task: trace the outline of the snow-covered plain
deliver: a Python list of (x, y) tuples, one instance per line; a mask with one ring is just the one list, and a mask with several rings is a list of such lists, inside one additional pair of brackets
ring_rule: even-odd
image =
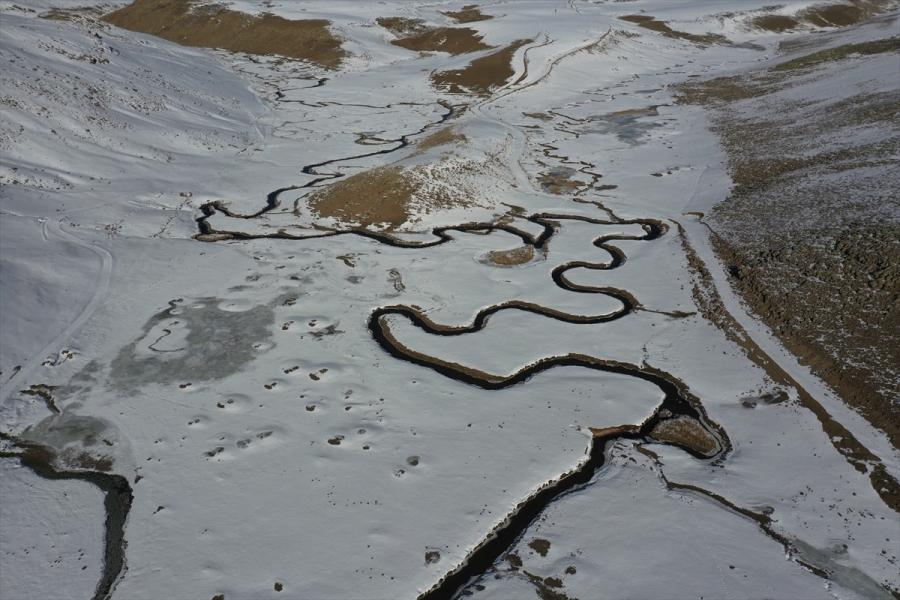
[[(541, 590), (575, 597), (889, 597), (898, 590), (898, 518), (787, 388), (784, 403), (762, 400), (781, 391), (726, 335), (698, 313), (682, 234), (706, 261), (730, 310), (753, 337), (898, 478), (900, 457), (883, 436), (837, 402), (748, 318), (730, 295), (695, 217), (728, 193), (721, 155), (699, 109), (674, 105), (668, 86), (695, 76), (727, 75), (777, 58), (776, 42), (817, 32), (768, 33), (747, 24), (770, 2), (753, 0), (598, 2), (526, 1), (484, 5), (492, 19), (470, 23), (492, 47), (532, 39), (513, 55), (514, 76), (489, 97), (447, 93), (430, 85), (430, 73), (464, 67), (474, 55), (419, 54), (393, 46), (376, 17), (407, 16), (446, 26), (463, 3), (239, 2), (231, 9), (330, 20), (352, 55), (340, 70), (184, 47), (78, 16), (66, 21), (39, 17), (50, 7), (77, 8), (81, 3), (0, 2), (2, 84), (0, 264), (0, 379), (5, 452), (19, 451), (8, 437), (52, 449), (58, 469), (76, 472), (99, 460), (130, 482), (134, 497), (125, 528), (125, 565), (110, 595), (123, 598), (192, 597), (402, 598), (432, 590), (534, 492), (585, 462), (592, 440), (590, 430), (641, 424), (656, 414), (665, 394), (647, 379), (575, 366), (557, 366), (510, 387), (490, 391), (390, 355), (373, 337), (368, 318), (377, 308), (402, 307), (441, 328), (468, 327), (488, 307), (528, 305), (539, 312), (500, 308), (476, 332), (435, 336), (398, 312), (382, 318), (396, 348), (499, 379), (541, 360), (570, 355), (664, 373), (689, 391), (711, 432), (723, 436), (724, 452), (706, 461), (674, 445), (627, 439), (611, 442), (610, 458), (590, 483), (554, 500), (514, 545), (520, 569), (506, 558), (464, 592), (494, 598), (525, 597)], [(46, 598), (57, 589), (90, 596), (104, 560), (102, 494), (85, 482), (41, 480), (3, 458), (2, 595)], [(346, 176), (389, 164), (422, 168), (440, 185), (472, 200), (454, 208), (427, 205), (390, 238), (349, 234), (358, 224), (315, 215), (303, 200), (337, 173)], [(662, 35), (618, 18), (643, 11), (687, 33), (725, 35), (732, 44), (703, 45)], [(523, 265), (497, 265), (490, 253), (532, 245), (544, 229), (534, 215), (553, 221), (553, 234)], [(448, 126), (466, 137), (463, 144), (424, 151), (414, 143)], [(896, 34), (897, 20), (845, 34), (850, 42)], [(569, 193), (556, 195), (540, 178), (548, 174), (575, 182)], [(564, 281), (594, 293), (578, 293), (555, 284), (552, 271), (569, 266)], [(791, 15), (815, 3), (792, 0), (774, 10)], [(436, 229), (464, 224), (494, 225), (494, 230)], [(75, 547), (89, 569), (72, 574)], [(663, 234), (651, 240), (641, 222), (658, 224)], [(266, 212), (268, 194), (281, 188), (276, 207)]]

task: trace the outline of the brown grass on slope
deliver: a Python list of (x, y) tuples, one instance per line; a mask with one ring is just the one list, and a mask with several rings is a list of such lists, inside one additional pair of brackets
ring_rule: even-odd
[(188, 0), (136, 0), (131, 5), (104, 16), (104, 21), (129, 30), (152, 35), (187, 46), (225, 49), (231, 51), (262, 55), (276, 54), (292, 58), (308, 60), (328, 68), (338, 68), (346, 53), (341, 47), (341, 42), (328, 30), (329, 20), (303, 20), (293, 21), (269, 14), (255, 16), (230, 10), (219, 4), (198, 5)]
[(463, 69), (434, 73), (431, 77), (433, 83), (439, 87), (447, 87), (451, 93), (470, 93), (482, 96), (489, 96), (493, 87), (502, 85), (512, 77), (515, 72), (511, 65), (512, 57), (519, 48), (533, 41), (531, 40), (517, 40), (511, 44), (493, 53), (475, 60)]

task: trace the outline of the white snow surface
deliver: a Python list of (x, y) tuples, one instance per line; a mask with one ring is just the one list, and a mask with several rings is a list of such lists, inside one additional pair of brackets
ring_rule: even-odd
[[(728, 193), (723, 157), (698, 108), (675, 106), (667, 86), (689, 78), (731, 74), (775, 58), (778, 40), (816, 33), (770, 34), (746, 24), (769, 0), (593, 2), (515, 1), (483, 6), (495, 19), (470, 23), (493, 46), (534, 39), (514, 55), (514, 78), (488, 100), (450, 94), (430, 86), (429, 72), (464, 67), (474, 55), (418, 54), (395, 47), (374, 18), (407, 15), (445, 26), (463, 2), (236, 2), (231, 9), (330, 20), (352, 55), (341, 71), (181, 46), (90, 20), (57, 21), (38, 17), (55, 2), (0, 2), (0, 110), (0, 370), (2, 431), (58, 448), (91, 449), (83, 440), (40, 437), (65, 418), (92, 417), (113, 433), (103, 455), (132, 483), (134, 500), (126, 527), (126, 566), (111, 597), (409, 598), (431, 589), (535, 490), (581, 464), (592, 441), (586, 429), (641, 424), (664, 398), (658, 387), (635, 377), (560, 366), (504, 390), (485, 390), (391, 356), (375, 342), (367, 324), (373, 309), (407, 306), (441, 327), (466, 327), (481, 309), (517, 301), (580, 317), (611, 315), (623, 307), (614, 297), (570, 292), (553, 284), (551, 270), (572, 261), (607, 264), (613, 255), (592, 243), (603, 235), (628, 258), (615, 270), (572, 269), (565, 276), (573, 284), (627, 290), (642, 308), (610, 323), (574, 324), (514, 309), (496, 312), (481, 331), (453, 337), (433, 336), (397, 314), (384, 318), (396, 340), (411, 351), (502, 377), (542, 359), (573, 353), (661, 370), (683, 382), (733, 444), (727, 455), (710, 463), (665, 444), (647, 444), (655, 460), (621, 440), (590, 484), (553, 501), (515, 545), (529, 573), (552, 578), (575, 565), (562, 590), (571, 597), (732, 597), (861, 598), (900, 588), (897, 516), (834, 447), (814, 415), (793, 401), (747, 409), (740, 401), (774, 391), (773, 383), (723, 333), (698, 315), (677, 222), (710, 266), (732, 314), (897, 476), (900, 458), (884, 437), (834, 399), (740, 308), (706, 244), (704, 228), (684, 212), (705, 210)], [(83, 481), (48, 481), (2, 459), (3, 597), (91, 596), (103, 562), (103, 494)], [(390, 163), (427, 164), (414, 146), (363, 157), (437, 132), (448, 105), (468, 107), (450, 120), (470, 141), (455, 160), (501, 164), (458, 185), (481, 195), (466, 209), (423, 211), (402, 229), (408, 248), (345, 232), (349, 225), (324, 221), (300, 209), (306, 185), (327, 173), (351, 174)], [(541, 231), (524, 215), (554, 214), (558, 229), (542, 252), (523, 265), (501, 268), (486, 259), (490, 252), (518, 247), (523, 240), (507, 231), (480, 234), (450, 229), (443, 245), (431, 230), (466, 223), (505, 223), (536, 236)], [(725, 34), (735, 44), (703, 46), (658, 35), (617, 18), (642, 11), (684, 32)], [(694, 485), (747, 510), (770, 513), (773, 529), (795, 545), (793, 554), (750, 519), (706, 495), (668, 490), (663, 481)], [(535, 594), (527, 576), (479, 579), (481, 597), (506, 598)], [(201, 206), (214, 200), (228, 207), (207, 219), (213, 230), (258, 237), (281, 233), (295, 237), (196, 241)], [(547, 192), (536, 178), (552, 169), (569, 169), (584, 202)], [(640, 225), (615, 222), (598, 202), (624, 220), (651, 219), (670, 225), (664, 236), (648, 242)], [(21, 393), (36, 385), (50, 386), (61, 416), (52, 414), (40, 396)], [(531, 553), (526, 543), (538, 537), (552, 542), (547, 557)], [(776, 11), (789, 15), (815, 3), (788, 0)], [(277, 208), (260, 216), (269, 193), (284, 188)], [(360, 134), (399, 141), (379, 146), (359, 145)], [(847, 40), (888, 35), (882, 30), (857, 28)]]

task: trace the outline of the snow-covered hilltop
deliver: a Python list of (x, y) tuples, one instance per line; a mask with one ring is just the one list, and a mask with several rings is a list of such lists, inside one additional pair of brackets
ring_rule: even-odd
[[(308, 2), (53, 2), (0, 2), (0, 539), (2, 596), (13, 598), (233, 598), (668, 597), (890, 598), (899, 594), (900, 453), (896, 445), (896, 285), (897, 16), (895, 2), (716, 1)], [(827, 327), (842, 311), (815, 297), (835, 292), (850, 298), (865, 283), (844, 323)], [(846, 392), (855, 376), (875, 392)], [(841, 277), (808, 266), (831, 261)]]

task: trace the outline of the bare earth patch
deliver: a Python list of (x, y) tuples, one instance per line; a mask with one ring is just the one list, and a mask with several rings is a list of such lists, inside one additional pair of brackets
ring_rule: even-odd
[(386, 223), (393, 227), (397, 227), (407, 222), (411, 217), (411, 202), (413, 193), (418, 187), (415, 181), (402, 166), (384, 166), (348, 177), (312, 194), (307, 203), (310, 208), (321, 217), (330, 217), (341, 221), (357, 223), (365, 229), (376, 224)]
[[(459, 148), (469, 140), (456, 126), (447, 126), (415, 144), (416, 150), (398, 162), (352, 175), (317, 190), (305, 199), (308, 207), (317, 218), (333, 219), (353, 228), (389, 233), (405, 225), (419, 222), (423, 215), (483, 205), (486, 200), (484, 190), (476, 184), (479, 177), (497, 178), (495, 171), (501, 161), (489, 153), (482, 153), (470, 148), (465, 152)], [(427, 152), (430, 158), (425, 162), (419, 162)], [(416, 157), (410, 166), (403, 162)]]
[(201, 4), (185, 0), (136, 0), (132, 5), (101, 17), (105, 21), (128, 30), (154, 35), (187, 46), (223, 49), (261, 55), (276, 55), (307, 60), (328, 68), (338, 68), (346, 54), (337, 38), (328, 30), (329, 20), (303, 20), (293, 21), (269, 14), (255, 16), (227, 9), (224, 4)]
[(491, 251), (488, 257), (490, 261), (496, 264), (504, 266), (511, 266), (523, 264), (531, 261), (534, 257), (534, 248), (531, 246), (522, 246), (516, 248), (500, 251)]
[(494, 17), (489, 15), (485, 15), (480, 12), (480, 8), (476, 5), (468, 5), (461, 8), (461, 10), (453, 12), (443, 12), (444, 15), (454, 19), (459, 23), (469, 23), (493, 19)]
[(446, 52), (452, 55), (456, 55), (490, 49), (490, 46), (482, 42), (482, 35), (470, 28), (440, 27), (429, 27), (423, 19), (403, 17), (379, 17), (376, 22), (399, 38), (390, 42), (393, 45), (415, 51), (422, 52)]
[(686, 417), (678, 417), (662, 421), (654, 427), (650, 435), (651, 438), (685, 447), (703, 455), (713, 455), (719, 448), (718, 442), (697, 420)]
[(764, 14), (754, 17), (750, 22), (752, 26), (768, 31), (779, 33), (809, 25), (816, 27), (843, 27), (853, 25), (864, 21), (884, 12), (892, 4), (892, 0), (850, 0), (842, 4), (824, 4), (811, 6), (792, 16), (776, 14)]
[(515, 42), (493, 53), (475, 60), (462, 69), (435, 73), (431, 77), (433, 84), (438, 87), (447, 88), (450, 93), (469, 93), (480, 96), (489, 96), (493, 88), (504, 84), (513, 76), (515, 72), (511, 64), (512, 58), (517, 50), (532, 41), (523, 39)]
[(430, 29), (423, 19), (407, 17), (380, 17), (375, 20), (380, 26), (390, 31), (396, 36), (401, 37), (422, 33)]
[(669, 38), (687, 40), (695, 43), (708, 45), (713, 44), (724, 44), (729, 42), (725, 37), (719, 34), (711, 33), (700, 35), (688, 33), (671, 29), (666, 22), (654, 20), (656, 18), (648, 15), (629, 15), (620, 17), (623, 20), (634, 23), (643, 28), (660, 33)]
[(442, 27), (428, 30), (417, 34), (392, 41), (390, 44), (418, 52), (446, 52), (452, 55), (457, 55), (485, 50), (492, 47), (482, 42), (482, 36), (472, 29), (466, 28)]
[(554, 168), (540, 174), (536, 179), (540, 184), (543, 191), (557, 195), (565, 195), (574, 194), (587, 186), (583, 183), (570, 178), (578, 172), (570, 168)]
[(900, 232), (900, 184), (889, 174), (900, 151), (899, 107), (891, 90), (850, 89), (810, 103), (808, 99), (824, 93), (828, 79), (854, 69), (866, 69), (868, 61), (896, 61), (900, 46), (897, 36), (811, 52), (765, 70), (681, 86), (679, 101), (710, 106), (713, 128), (728, 155), (728, 169), (734, 184), (730, 197), (714, 208), (707, 221), (713, 231), (712, 242), (720, 258), (729, 268), (732, 284), (750, 308), (786, 346), (874, 426), (884, 431), (895, 447), (900, 447)]

